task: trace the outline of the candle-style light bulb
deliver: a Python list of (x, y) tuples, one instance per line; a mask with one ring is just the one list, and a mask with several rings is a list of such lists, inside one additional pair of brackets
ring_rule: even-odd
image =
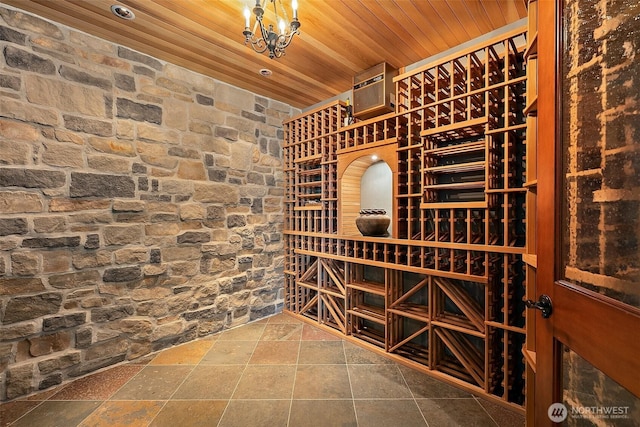
[(250, 12), (249, 8), (245, 6), (244, 11), (245, 23), (245, 27), (248, 28), (249, 28), (250, 24)]
[(293, 11), (293, 18), (296, 19), (298, 18), (297, 14), (298, 4), (297, 0), (292, 0), (292, 3), (291, 3)]
[(280, 19), (279, 24), (280, 34), (284, 35), (285, 33), (285, 24), (284, 20)]

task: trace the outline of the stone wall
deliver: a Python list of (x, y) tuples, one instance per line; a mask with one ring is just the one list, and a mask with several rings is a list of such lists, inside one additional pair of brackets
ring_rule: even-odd
[(276, 312), (282, 306), (282, 120), (294, 113), (291, 107), (20, 11), (0, 5), (0, 400), (14, 399), (88, 373)]
[[(566, 269), (565, 276), (571, 281), (640, 308), (640, 27), (638, 23), (640, 4), (635, 0), (566, 0), (564, 20), (567, 38), (564, 53), (563, 134), (567, 191)], [(570, 409), (580, 407), (627, 407), (630, 420), (608, 419), (598, 414), (577, 418), (570, 415), (567, 425), (617, 425), (640, 417), (640, 401), (574, 353), (568, 351), (565, 355), (565, 402)]]
[(632, 0), (568, 0), (565, 15), (567, 38), (564, 63), (564, 132), (567, 186), (567, 216), (569, 223), (567, 234), (567, 278), (640, 308), (640, 186), (640, 47), (640, 28), (636, 22), (640, 12), (640, 4)]

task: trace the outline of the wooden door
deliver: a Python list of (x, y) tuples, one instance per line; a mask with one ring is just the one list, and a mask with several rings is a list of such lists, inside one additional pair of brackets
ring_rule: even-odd
[(640, 81), (640, 28), (634, 23), (640, 11), (636, 0), (607, 1), (603, 0), (539, 0), (538, 41), (538, 154), (537, 265), (536, 296), (548, 295), (552, 303), (552, 314), (544, 319), (540, 310), (527, 310), (527, 321), (535, 324), (534, 380), (529, 389), (527, 426), (544, 426), (559, 422), (565, 425), (634, 425), (640, 417), (640, 190)]

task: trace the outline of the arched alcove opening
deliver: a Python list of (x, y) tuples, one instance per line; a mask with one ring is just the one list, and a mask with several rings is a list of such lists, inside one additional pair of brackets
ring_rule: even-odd
[(384, 209), (391, 218), (391, 223), (388, 230), (391, 237), (395, 236), (396, 210), (394, 191), (397, 172), (397, 153), (393, 145), (360, 150), (338, 156), (339, 208), (339, 234), (362, 236), (356, 226), (355, 221), (361, 209)]
[[(389, 216), (393, 218), (393, 176), (390, 166), (385, 162), (380, 160), (372, 164), (366, 169), (361, 178), (360, 186), (361, 190), (360, 199), (360, 209), (384, 209)], [(391, 234), (392, 228), (391, 223), (388, 228), (388, 233)]]

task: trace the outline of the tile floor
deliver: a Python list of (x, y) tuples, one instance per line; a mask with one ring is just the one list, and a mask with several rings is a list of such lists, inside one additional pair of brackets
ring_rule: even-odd
[(0, 426), (59, 427), (84, 426), (221, 426), (257, 427), (296, 426), (310, 427), (353, 426), (367, 427), (456, 426), (523, 426), (524, 418), (520, 415), (398, 364), (285, 314), (278, 314), (268, 318), (160, 352), (145, 361), (111, 368), (34, 396), (0, 405)]

